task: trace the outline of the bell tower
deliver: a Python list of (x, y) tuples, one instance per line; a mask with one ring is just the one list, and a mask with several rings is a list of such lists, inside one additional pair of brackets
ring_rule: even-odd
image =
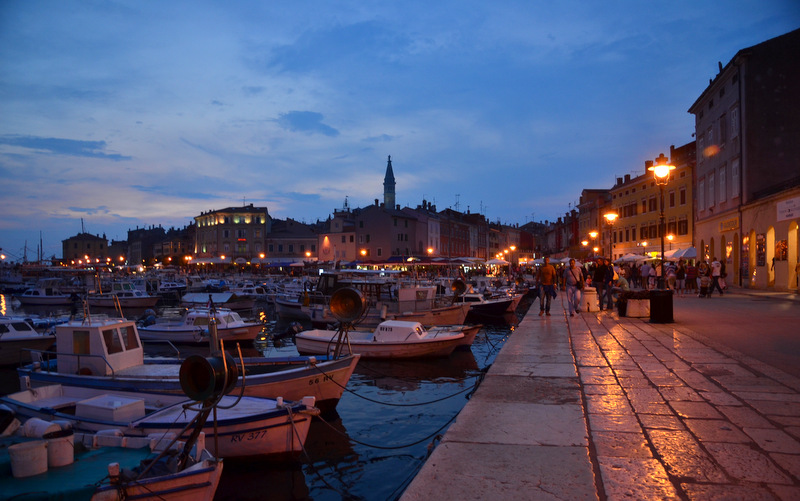
[(392, 168), (391, 157), (389, 154), (384, 181), (384, 206), (388, 209), (393, 209), (395, 206), (395, 180)]

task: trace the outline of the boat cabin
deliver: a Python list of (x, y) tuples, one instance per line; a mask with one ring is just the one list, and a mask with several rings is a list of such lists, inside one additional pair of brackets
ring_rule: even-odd
[(373, 342), (393, 343), (400, 342), (406, 342), (420, 340), (426, 336), (426, 332), (421, 323), (405, 321), (390, 320), (380, 323), (373, 333)]
[(143, 364), (144, 354), (134, 321), (118, 319), (93, 319), (84, 321), (72, 321), (56, 326), (57, 359), (58, 371), (64, 373), (111, 376), (118, 370)]

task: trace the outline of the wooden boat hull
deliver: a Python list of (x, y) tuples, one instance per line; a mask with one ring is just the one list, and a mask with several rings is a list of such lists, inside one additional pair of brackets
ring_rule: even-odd
[[(449, 356), (463, 339), (464, 335), (460, 333), (450, 336), (423, 340), (416, 342), (379, 342), (361, 341), (354, 337), (351, 331), (349, 344), (342, 346), (342, 354), (348, 354), (353, 353), (360, 354), (362, 358), (398, 359), (405, 358), (441, 357)], [(306, 354), (328, 354), (333, 352), (338, 335), (336, 331), (315, 330), (298, 333), (295, 337), (295, 342), (298, 352)]]
[(30, 352), (26, 350), (48, 350), (55, 342), (55, 336), (43, 336), (22, 339), (6, 340), (0, 339), (0, 366), (5, 366), (16, 365), (31, 361)]
[(37, 441), (42, 439), (11, 436), (4, 438), (0, 450), (0, 499), (90, 499), (94, 501), (120, 501), (124, 499), (186, 501), (212, 501), (219, 483), (223, 469), (223, 461), (215, 459), (204, 451), (199, 461), (178, 472), (157, 474), (140, 479), (125, 479), (115, 485), (108, 477), (108, 464), (118, 463), (121, 470), (131, 470), (139, 466), (141, 461), (154, 454), (149, 447), (143, 444), (150, 441), (142, 439), (137, 441), (127, 439), (124, 448), (122, 444), (123, 437), (100, 436), (103, 445), (93, 446), (93, 441), (99, 438), (95, 436), (78, 433), (74, 437), (75, 444), (81, 443), (85, 446), (76, 448), (73, 462), (49, 468), (46, 474), (20, 478), (13, 477), (8, 447), (14, 444)]
[[(146, 437), (151, 434), (179, 433), (197, 413), (194, 409), (197, 403), (187, 409), (184, 395), (176, 404), (165, 395), (158, 396), (160, 400), (151, 395), (134, 392), (100, 392), (89, 389), (53, 385), (0, 397), (0, 402), (12, 408), (18, 415), (27, 419), (35, 417), (46, 420), (67, 420), (72, 422), (74, 431), (93, 433), (103, 430), (119, 429), (125, 436)], [(306, 406), (299, 404), (290, 404), (291, 412), (284, 408), (278, 408), (274, 400), (244, 397), (233, 406), (237, 397), (225, 396), (216, 410), (216, 420), (211, 416), (202, 429), (206, 436), (206, 448), (214, 455), (220, 457), (241, 457), (260, 456), (291, 457), (301, 452), (310, 426), (311, 416), (305, 413)], [(133, 400), (144, 400), (148, 409), (160, 402), (163, 407), (139, 418), (114, 420), (106, 417), (76, 415), (76, 406), (93, 398), (107, 396), (113, 403), (123, 405)], [(187, 439), (191, 432), (187, 431), (180, 439)]]
[[(156, 305), (160, 298), (157, 296), (151, 296), (149, 297), (141, 297), (119, 298), (119, 303), (122, 308), (151, 308)], [(115, 301), (113, 297), (90, 297), (86, 298), (89, 306), (105, 308), (115, 308)]]
[[(236, 395), (244, 382), (244, 395), (249, 397), (270, 398), (282, 397), (288, 400), (299, 400), (307, 396), (314, 396), (318, 407), (324, 411), (335, 408), (359, 360), (359, 355), (354, 355), (330, 361), (318, 361), (314, 363), (283, 363), (279, 360), (269, 362), (271, 371), (260, 371), (258, 365), (265, 366), (268, 359), (245, 359), (245, 367), (252, 368), (251, 374), (247, 374), (244, 380), (240, 377), (234, 390)], [(43, 363), (38, 371), (29, 366), (16, 369), (20, 377), (27, 376), (34, 387), (56, 384), (86, 388), (98, 391), (125, 391), (180, 396), (184, 395), (179, 379), (180, 360), (163, 359), (150, 361), (141, 366), (124, 369), (113, 377), (58, 373), (55, 366)]]
[[(204, 344), (208, 343), (208, 334), (206, 330), (184, 326), (177, 326), (171, 327), (167, 325), (154, 324), (150, 326), (138, 328), (139, 335), (142, 340), (167, 340), (175, 343), (194, 344)], [(253, 324), (249, 325), (228, 328), (220, 327), (217, 328), (218, 339), (226, 341), (252, 341), (262, 329), (262, 324)]]

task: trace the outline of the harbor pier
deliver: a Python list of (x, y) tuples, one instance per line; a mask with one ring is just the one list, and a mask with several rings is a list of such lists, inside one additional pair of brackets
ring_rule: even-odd
[[(537, 316), (533, 307), (502, 348), (485, 379), (402, 496), (403, 501), (438, 499), (592, 500), (621, 499), (800, 499), (800, 378), (752, 356), (741, 353), (707, 333), (720, 328), (730, 340), (745, 340), (771, 332), (788, 337), (777, 341), (796, 358), (799, 299), (795, 294), (756, 293), (743, 289), (709, 300), (695, 297), (676, 298), (675, 323), (651, 324), (648, 318), (620, 318), (616, 312), (583, 312), (569, 318), (559, 298), (550, 317)], [(682, 315), (700, 319), (707, 312), (708, 321), (681, 322)], [(777, 314), (766, 314), (768, 303)]]

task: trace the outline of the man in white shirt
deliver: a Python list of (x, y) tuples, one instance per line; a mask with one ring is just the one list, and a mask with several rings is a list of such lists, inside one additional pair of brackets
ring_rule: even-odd
[(710, 266), (711, 268), (712, 283), (711, 288), (708, 295), (711, 296), (716, 287), (720, 295), (723, 295), (723, 291), (720, 284), (721, 268), (721, 264), (715, 256)]

